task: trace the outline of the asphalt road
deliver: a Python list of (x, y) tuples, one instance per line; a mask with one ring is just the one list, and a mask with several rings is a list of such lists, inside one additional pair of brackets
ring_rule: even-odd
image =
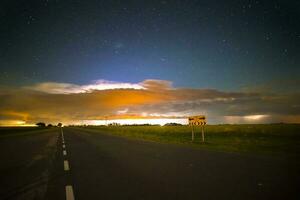
[(67, 199), (86, 200), (95, 199), (219, 199), (300, 199), (299, 191), (300, 181), (300, 162), (290, 158), (239, 154), (207, 151), (174, 145), (160, 144), (89, 132), (85, 129), (63, 128), (63, 135), (58, 127), (42, 133), (23, 136), (0, 138), (0, 199)]
[[(48, 196), (47, 191), (51, 191), (51, 183), (55, 181), (55, 186), (64, 179), (64, 174), (58, 168), (58, 159), (63, 159), (59, 151), (59, 129), (57, 128), (47, 130), (41, 129), (41, 131), (31, 133), (26, 133), (26, 135), (17, 135), (6, 137), (0, 137), (0, 200), (13, 199), (47, 199), (51, 199), (53, 197), (58, 197), (58, 199), (64, 199), (64, 189), (62, 188), (60, 192), (56, 187), (54, 193)], [(64, 185), (61, 182), (61, 188)]]

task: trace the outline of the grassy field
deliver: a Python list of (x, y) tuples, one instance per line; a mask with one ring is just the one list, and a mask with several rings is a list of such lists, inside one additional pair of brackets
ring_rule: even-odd
[(263, 153), (281, 155), (300, 156), (300, 124), (271, 124), (269, 125), (207, 125), (205, 128), (205, 136), (206, 142), (202, 144), (201, 137), (201, 131), (199, 127), (196, 128), (196, 134), (195, 141), (191, 143), (191, 128), (188, 126), (109, 126), (111, 127), (103, 126), (92, 126), (84, 127), (84, 129), (89, 130), (94, 133), (102, 133), (115, 135), (163, 143), (174, 143), (192, 146), (198, 148), (202, 148), (220, 151), (235, 152), (248, 152)]
[(17, 136), (28, 135), (32, 134), (39, 133), (46, 131), (47, 131), (52, 128), (44, 127), (45, 128), (37, 127), (0, 127), (0, 139), (3, 138)]

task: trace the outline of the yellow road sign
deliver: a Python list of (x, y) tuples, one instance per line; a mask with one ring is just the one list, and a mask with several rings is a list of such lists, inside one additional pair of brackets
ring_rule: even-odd
[(202, 140), (203, 143), (205, 140), (204, 129), (204, 125), (206, 125), (206, 117), (204, 115), (200, 115), (198, 116), (192, 116), (188, 118), (189, 122), (190, 127), (191, 125), (192, 131), (192, 141), (194, 141), (195, 134), (194, 131), (194, 126), (201, 126)]
[(203, 115), (199, 115), (201, 116), (195, 116), (189, 117), (189, 125), (199, 126), (206, 125), (206, 117)]

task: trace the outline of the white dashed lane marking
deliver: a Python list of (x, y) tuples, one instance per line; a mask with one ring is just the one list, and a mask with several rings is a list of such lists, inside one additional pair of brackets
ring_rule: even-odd
[(74, 200), (75, 198), (74, 199), (73, 187), (71, 185), (67, 185), (65, 189), (66, 191), (66, 200)]
[[(73, 189), (72, 185), (66, 185), (65, 189), (66, 195), (66, 200), (75, 200), (74, 195)], [(62, 128), (61, 127), (61, 132), (63, 151), (63, 155), (66, 156), (67, 154), (65, 142)], [(64, 170), (69, 172), (70, 168), (68, 160), (64, 160)]]
[(64, 169), (65, 171), (69, 171), (70, 170), (69, 163), (67, 160), (64, 160)]

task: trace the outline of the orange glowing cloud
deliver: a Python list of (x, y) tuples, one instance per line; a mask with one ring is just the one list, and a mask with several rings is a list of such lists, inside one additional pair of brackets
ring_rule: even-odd
[(44, 121), (48, 123), (56, 123), (60, 121), (67, 123), (75, 123), (75, 121), (105, 119), (121, 119), (178, 118), (198, 114), (202, 114), (207, 115), (209, 120), (213, 122), (225, 123), (229, 121), (241, 123), (246, 122), (273, 122), (275, 119), (284, 121), (286, 120), (300, 122), (299, 115), (300, 115), (299, 94), (277, 94), (246, 92), (228, 92), (212, 89), (202, 89), (176, 88), (172, 86), (172, 82), (164, 80), (153, 80), (149, 79), (139, 83), (123, 83), (107, 81), (96, 81), (91, 84), (84, 85), (80, 85), (65, 83), (43, 83), (17, 88), (0, 88), (0, 120), (16, 120), (31, 124), (40, 121)]

